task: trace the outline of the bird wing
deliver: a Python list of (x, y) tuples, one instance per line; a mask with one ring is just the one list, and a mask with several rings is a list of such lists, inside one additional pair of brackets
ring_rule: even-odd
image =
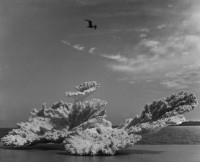
[(92, 27), (92, 21), (90, 20), (85, 19), (85, 21), (88, 21), (90, 27), (91, 25)]

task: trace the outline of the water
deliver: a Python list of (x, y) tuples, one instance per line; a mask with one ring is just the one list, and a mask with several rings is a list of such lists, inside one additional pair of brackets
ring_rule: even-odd
[[(59, 145), (40, 145), (33, 149), (19, 149), (3, 148), (1, 142), (0, 149), (0, 162), (46, 162), (80, 162), (102, 162), (106, 161), (111, 162), (122, 162), (120, 161), (130, 162), (134, 161), (141, 162), (145, 161), (152, 162), (184, 162), (188, 161), (199, 162), (200, 154), (200, 126), (176, 126), (166, 128), (155, 134), (146, 136), (131, 150), (122, 152), (116, 156), (74, 156), (66, 154), (63, 147)], [(12, 129), (0, 129), (0, 138), (9, 132)], [(177, 143), (179, 145), (173, 145)]]

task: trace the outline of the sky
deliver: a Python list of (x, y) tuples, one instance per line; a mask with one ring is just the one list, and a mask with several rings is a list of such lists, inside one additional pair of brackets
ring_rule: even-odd
[[(14, 0), (0, 0), (0, 127), (15, 127), (17, 122), (27, 121), (30, 111), (34, 108), (40, 109), (45, 101), (49, 107), (55, 102), (62, 100), (66, 102), (73, 102), (64, 96), (65, 91), (73, 91), (75, 86), (85, 81), (96, 81), (102, 85), (90, 98), (99, 98), (108, 102), (107, 109), (107, 119), (116, 125), (122, 122), (126, 119), (141, 113), (145, 104), (181, 91), (193, 91), (199, 99), (200, 96), (200, 0), (194, 0), (77, 0), (22, 0), (18, 1)], [(198, 109), (185, 115), (187, 120), (200, 120), (200, 110)], [(92, 20), (97, 25), (97, 29), (93, 29), (87, 28), (87, 23), (84, 19)]]

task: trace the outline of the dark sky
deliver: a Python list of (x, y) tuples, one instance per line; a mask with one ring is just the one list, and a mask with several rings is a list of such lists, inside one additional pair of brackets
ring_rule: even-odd
[[(0, 127), (11, 127), (15, 126), (16, 122), (27, 120), (29, 112), (34, 108), (40, 109), (43, 102), (46, 102), (50, 106), (55, 102), (61, 100), (68, 102), (71, 101), (64, 97), (64, 93), (69, 90), (73, 90), (75, 85), (85, 81), (95, 80), (99, 82), (101, 86), (96, 93), (90, 96), (108, 101), (107, 112), (107, 119), (112, 121), (115, 125), (126, 119), (141, 113), (145, 104), (180, 91), (194, 91), (199, 99), (200, 95), (200, 9), (200, 1), (196, 0), (77, 0), (22, 0), (18, 1), (14, 0), (0, 0), (0, 91)], [(200, 110), (196, 110), (186, 115), (187, 120), (200, 120)], [(98, 26), (96, 30), (87, 28), (87, 22), (83, 19), (91, 19)]]

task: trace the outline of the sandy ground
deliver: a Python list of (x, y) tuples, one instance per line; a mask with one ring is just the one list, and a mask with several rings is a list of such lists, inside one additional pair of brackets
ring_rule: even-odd
[(103, 161), (110, 162), (200, 162), (200, 145), (136, 145), (133, 150), (119, 153), (118, 155), (112, 156), (81, 156), (67, 155), (64, 151), (62, 147), (56, 146), (50, 147), (46, 145), (42, 145), (36, 148), (32, 149), (20, 150), (16, 150), (7, 148), (3, 148), (1, 144), (0, 151), (0, 162), (36, 162), (34, 161), (43, 162), (58, 162), (56, 161), (63, 162), (90, 162), (105, 162)]

